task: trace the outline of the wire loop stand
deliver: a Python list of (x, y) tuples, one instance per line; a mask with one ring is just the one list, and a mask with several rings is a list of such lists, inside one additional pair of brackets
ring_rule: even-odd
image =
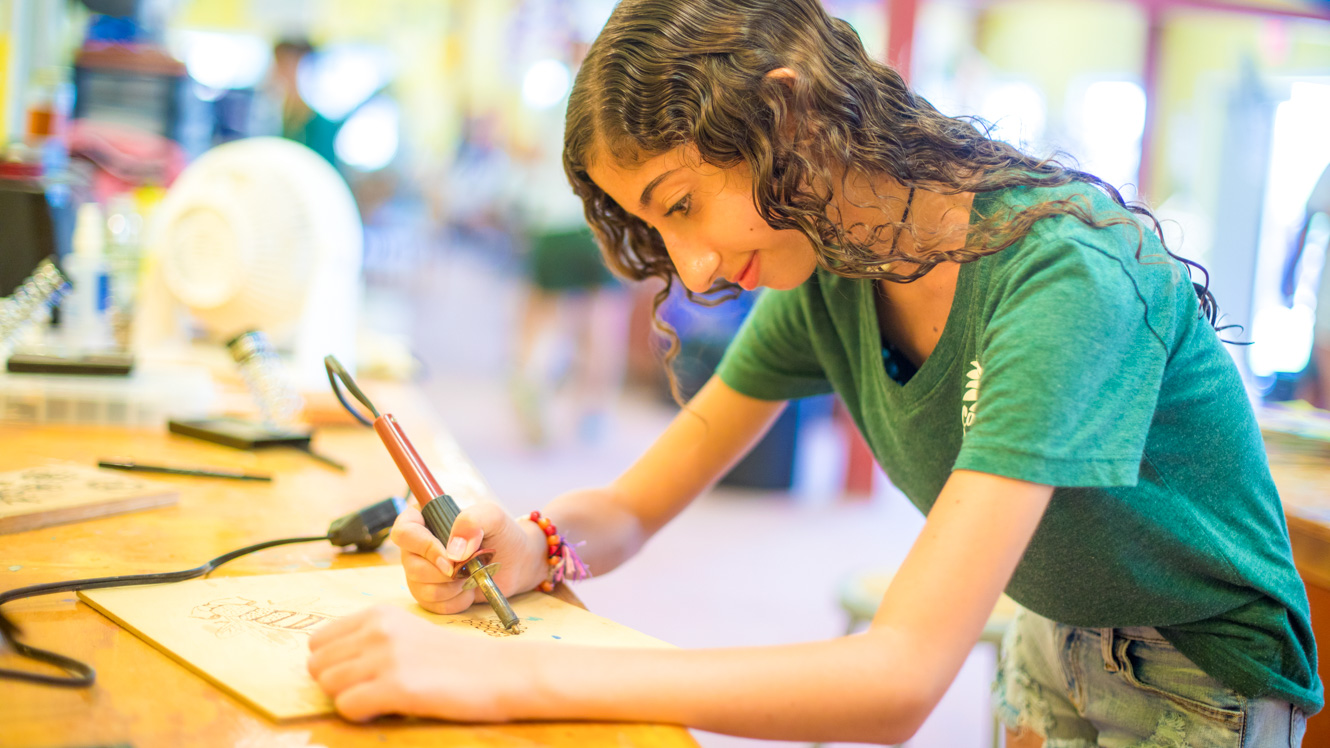
[(291, 423), (303, 407), (303, 400), (286, 379), (278, 357), (265, 333), (258, 330), (250, 330), (239, 335), (227, 342), (227, 349), (240, 368), (242, 377), (260, 409), (265, 423), (274, 426)]

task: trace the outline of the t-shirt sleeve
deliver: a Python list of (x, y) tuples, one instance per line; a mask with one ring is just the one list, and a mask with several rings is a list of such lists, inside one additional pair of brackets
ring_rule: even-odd
[(739, 393), (763, 400), (786, 400), (828, 393), (832, 388), (818, 359), (809, 332), (805, 296), (808, 284), (790, 291), (765, 291), (758, 300), (733, 341), (729, 345), (717, 371), (722, 381)]
[[(954, 467), (1062, 487), (1135, 486), (1138, 480), (1145, 443), (1157, 403), (1170, 345), (1147, 317), (1151, 307), (1173, 304), (1178, 272), (1170, 261), (1150, 264), (1063, 236), (1015, 261), (999, 286), (1000, 294), (979, 342), (979, 358), (969, 366), (963, 416), (968, 427)], [(1150, 282), (1137, 277), (1149, 273)]]

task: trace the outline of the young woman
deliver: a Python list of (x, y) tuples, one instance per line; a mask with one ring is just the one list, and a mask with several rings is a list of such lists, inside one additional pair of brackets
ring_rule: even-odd
[[(713, 378), (643, 457), (610, 486), (559, 496), (543, 510), (598, 574), (613, 570), (727, 470), (792, 398), (835, 390), (842, 397), (892, 481), (928, 518), (866, 633), (825, 642), (720, 651), (599, 650), (457, 637), (400, 611), (378, 609), (335, 622), (312, 638), (310, 671), (352, 720), (397, 712), (457, 720), (588, 719), (663, 722), (765, 738), (901, 742), (914, 733), (951, 683), (1003, 590), (1025, 608), (1008, 635), (995, 692), (999, 711), (1020, 746), (1279, 746), (1300, 744), (1303, 715), (1323, 705), (1305, 592), (1293, 566), (1283, 514), (1241, 380), (1214, 329), (1212, 300), (1151, 231), (1152, 217), (1095, 178), (992, 141), (969, 121), (943, 116), (909, 90), (897, 74), (867, 57), (855, 33), (812, 0), (623, 0), (587, 54), (568, 106), (565, 165), (611, 267), (627, 277), (677, 279), (691, 292), (768, 287)], [(394, 531), (414, 597), (430, 611), (456, 613), (478, 599), (453, 578), (454, 566), (483, 544), (498, 549), (506, 592), (527, 591), (545, 580), (546, 537), (535, 522), (480, 505), (464, 513), (446, 547), (428, 535), (416, 511), (405, 512)]]

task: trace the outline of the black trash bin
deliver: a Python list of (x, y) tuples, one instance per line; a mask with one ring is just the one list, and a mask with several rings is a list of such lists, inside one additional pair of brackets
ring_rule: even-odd
[[(792, 488), (801, 409), (797, 400), (787, 407), (765, 435), (739, 463), (720, 481), (720, 485), (766, 490), (788, 490)], [(699, 390), (712, 375), (719, 363), (729, 341), (699, 336), (681, 340), (681, 347), (674, 366), (684, 398), (689, 398)]]

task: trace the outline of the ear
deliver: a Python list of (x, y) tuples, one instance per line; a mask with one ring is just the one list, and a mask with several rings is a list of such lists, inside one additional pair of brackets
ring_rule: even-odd
[(792, 90), (794, 84), (798, 78), (798, 74), (792, 69), (788, 67), (781, 67), (772, 70), (766, 73), (766, 77), (773, 80), (777, 80)]
[(781, 132), (781, 136), (788, 140), (793, 139), (795, 130), (794, 103), (794, 87), (798, 79), (798, 72), (788, 67), (782, 67), (771, 70), (763, 77), (779, 84), (783, 90), (783, 97), (785, 101), (785, 110), (789, 116), (785, 125)]

